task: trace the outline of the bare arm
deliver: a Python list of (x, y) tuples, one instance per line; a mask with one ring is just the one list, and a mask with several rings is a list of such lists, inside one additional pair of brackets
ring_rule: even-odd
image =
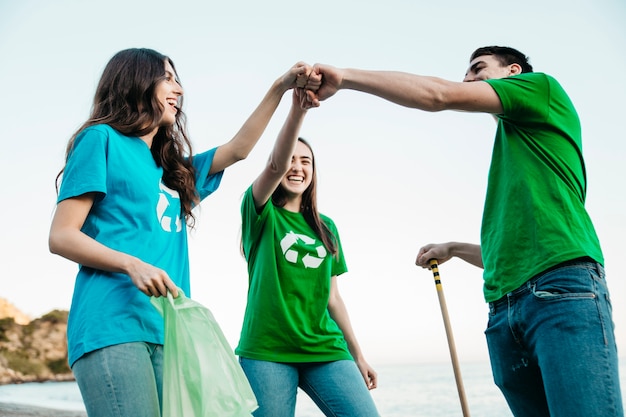
[(64, 200), (58, 204), (52, 222), (49, 237), (49, 248), (52, 253), (57, 254), (82, 265), (106, 271), (124, 273), (130, 276), (133, 283), (140, 291), (149, 296), (166, 296), (168, 289), (174, 297), (178, 296), (176, 286), (165, 271), (148, 264), (133, 256), (108, 248), (82, 232), (81, 229), (94, 202), (94, 195), (90, 193), (77, 197)]
[(333, 276), (331, 280), (331, 290), (328, 308), (331, 317), (337, 323), (343, 334), (349, 349), (362, 375), (366, 385), (370, 390), (377, 388), (377, 374), (372, 367), (368, 364), (364, 358), (353, 330), (345, 304), (339, 292), (337, 284), (337, 277)]
[(481, 249), (480, 245), (468, 243), (456, 242), (446, 242), (448, 243), (434, 244), (430, 244), (426, 245), (419, 250), (416, 260), (416, 265), (421, 266), (425, 268), (429, 268), (429, 259), (436, 259), (440, 265), (453, 257), (457, 257), (471, 264), (480, 268), (483, 268)]
[(296, 77), (300, 74), (307, 74), (310, 69), (309, 65), (299, 62), (283, 75), (274, 82), (258, 106), (249, 117), (237, 133), (231, 140), (217, 148), (213, 161), (210, 172), (212, 174), (223, 170), (237, 162), (246, 158), (258, 141), (267, 126), (280, 102), (282, 97), (286, 91), (296, 86)]
[(315, 64), (313, 72), (323, 75), (322, 84), (317, 93), (319, 100), (323, 100), (332, 96), (340, 89), (349, 89), (369, 93), (403, 106), (434, 112), (445, 110), (457, 110), (498, 114), (502, 112), (502, 105), (498, 96), (490, 85), (485, 82), (454, 82), (435, 77), (426, 76), (394, 71), (375, 71), (355, 69), (340, 69), (327, 65)]
[(296, 147), (298, 135), (307, 111), (300, 106), (300, 97), (295, 89), (292, 98), (292, 105), (288, 115), (279, 133), (272, 152), (264, 169), (254, 182), (252, 192), (256, 207), (259, 208), (265, 205), (280, 182), (289, 169), (291, 164), (291, 159)]

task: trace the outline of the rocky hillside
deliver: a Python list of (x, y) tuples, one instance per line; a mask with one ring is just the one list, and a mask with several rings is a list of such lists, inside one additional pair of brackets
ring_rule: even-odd
[(16, 323), (24, 325), (28, 324), (32, 319), (28, 316), (19, 310), (12, 304), (8, 301), (0, 297), (0, 319), (9, 317), (13, 318)]
[(68, 311), (55, 310), (39, 318), (32, 321), (5, 300), (0, 299), (0, 384), (56, 380), (54, 381), (72, 380), (73, 376), (67, 364), (67, 349), (66, 334)]

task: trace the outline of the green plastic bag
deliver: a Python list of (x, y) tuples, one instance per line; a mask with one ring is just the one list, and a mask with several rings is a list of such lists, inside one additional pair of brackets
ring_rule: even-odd
[(151, 297), (151, 303), (163, 316), (165, 325), (162, 417), (251, 417), (251, 412), (258, 408), (256, 399), (244, 373), (213, 315), (206, 307), (184, 295), (183, 291), (179, 289), (179, 295), (175, 300), (169, 292), (167, 297)]

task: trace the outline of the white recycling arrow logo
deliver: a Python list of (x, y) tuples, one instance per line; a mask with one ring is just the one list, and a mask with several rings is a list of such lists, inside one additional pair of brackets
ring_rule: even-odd
[(180, 207), (180, 203), (174, 201), (180, 199), (178, 192), (169, 188), (161, 182), (159, 184), (160, 191), (159, 198), (156, 209), (156, 214), (162, 229), (168, 232), (173, 232), (171, 231), (180, 232), (182, 229), (182, 222), (180, 217), (180, 213), (176, 209), (176, 207)]
[[(293, 263), (297, 263), (299, 252), (291, 248), (299, 240), (303, 241), (305, 245), (312, 245), (316, 243), (316, 240), (308, 236), (294, 233), (293, 231), (289, 231), (280, 242), (282, 251), (287, 261)], [(301, 258), (305, 268), (318, 268), (325, 258), (327, 253), (322, 243), (315, 248), (317, 257), (312, 255), (312, 254), (308, 252)]]

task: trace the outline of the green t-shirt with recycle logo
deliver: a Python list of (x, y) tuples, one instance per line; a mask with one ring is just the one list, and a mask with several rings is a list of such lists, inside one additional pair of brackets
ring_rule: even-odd
[(321, 214), (322, 219), (335, 236), (338, 246), (338, 255), (334, 256), (326, 250), (321, 240), (306, 222), (301, 213), (295, 213), (273, 205), (271, 198), (258, 214), (250, 187), (245, 194), (241, 207), (242, 219), (242, 242), (244, 254), (248, 263), (249, 285), (247, 303), (239, 344), (235, 351), (237, 355), (251, 359), (278, 362), (322, 362), (346, 359), (352, 359), (342, 332), (328, 312), (331, 278), (347, 271), (336, 227), (331, 219)]

